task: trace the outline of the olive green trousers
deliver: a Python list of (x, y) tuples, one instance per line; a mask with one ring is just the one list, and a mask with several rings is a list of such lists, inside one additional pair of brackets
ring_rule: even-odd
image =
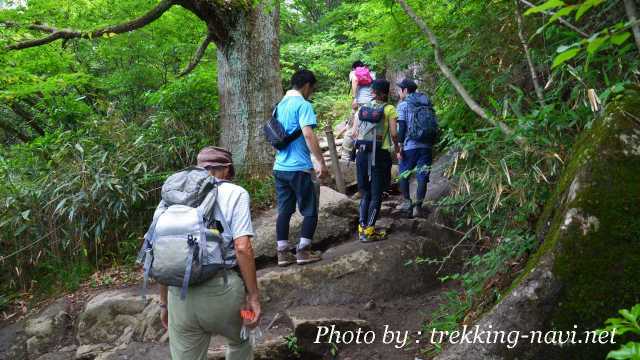
[(174, 287), (169, 287), (168, 301), (169, 329), (169, 339), (172, 360), (207, 360), (208, 347), (212, 336), (217, 335), (225, 337), (228, 341), (226, 360), (253, 360), (253, 350), (249, 341), (241, 341), (240, 336), (242, 324), (240, 312), (245, 303), (245, 289), (243, 281), (235, 271), (227, 271), (228, 283), (225, 287), (223, 274), (217, 275), (204, 283), (189, 287), (185, 300), (180, 300), (180, 288)]

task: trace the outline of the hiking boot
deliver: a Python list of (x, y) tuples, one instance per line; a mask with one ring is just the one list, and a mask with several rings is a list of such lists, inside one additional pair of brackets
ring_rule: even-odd
[(290, 248), (287, 249), (283, 251), (278, 251), (277, 254), (278, 266), (284, 267), (292, 264), (296, 263), (296, 257), (292, 252)]
[(403, 214), (408, 217), (411, 217), (413, 213), (412, 208), (415, 212), (415, 209), (413, 209), (412, 201), (410, 199), (406, 199), (395, 208)]
[(322, 258), (321, 253), (317, 251), (313, 251), (308, 247), (306, 248), (297, 250), (296, 259), (298, 265), (302, 265), (311, 263), (316, 262), (322, 260)]
[(426, 217), (429, 213), (430, 212), (428, 208), (426, 207), (421, 203), (420, 204), (416, 204), (413, 209), (413, 217), (418, 218)]
[(361, 242), (365, 243), (374, 242), (382, 240), (386, 237), (386, 233), (384, 231), (378, 232), (376, 231), (374, 226), (370, 226), (365, 228), (364, 229), (360, 234), (359, 238)]

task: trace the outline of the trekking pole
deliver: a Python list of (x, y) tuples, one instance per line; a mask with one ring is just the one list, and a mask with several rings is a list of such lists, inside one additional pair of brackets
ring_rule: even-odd
[(327, 140), (328, 145), (330, 152), (332, 163), (333, 170), (335, 174), (336, 185), (339, 192), (346, 193), (346, 187), (343, 175), (341, 169), (338, 156), (333, 130), (330, 124), (325, 129)]

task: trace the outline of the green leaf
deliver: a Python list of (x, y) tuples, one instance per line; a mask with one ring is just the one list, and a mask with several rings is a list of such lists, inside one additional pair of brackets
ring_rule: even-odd
[(554, 68), (561, 65), (574, 57), (579, 53), (581, 49), (579, 48), (575, 48), (568, 50), (556, 56), (551, 67)]
[(625, 32), (615, 35), (614, 34), (611, 38), (611, 42), (615, 45), (618, 46), (624, 43), (631, 35), (629, 32)]
[(577, 5), (572, 5), (563, 8), (559, 10), (549, 19), (548, 24), (550, 24), (556, 21), (561, 17), (566, 16), (572, 13), (577, 7)]
[(542, 12), (559, 7), (564, 6), (566, 6), (565, 5), (564, 1), (558, 0), (549, 0), (542, 4), (529, 9), (523, 14), (528, 15), (529, 15)]
[(587, 47), (587, 51), (590, 55), (594, 55), (600, 48), (608, 40), (609, 36), (607, 35), (608, 36), (601, 37), (597, 37), (593, 39), (590, 39)]
[(28, 210), (24, 210), (26, 211), (21, 212), (21, 215), (24, 220), (28, 220), (29, 218), (30, 212), (32, 211)]
[(559, 46), (556, 50), (556, 53), (563, 53), (570, 49), (571, 48), (575, 46), (575, 44), (570, 44), (572, 45), (563, 45)]
[(637, 317), (628, 310), (626, 309), (622, 309), (624, 310), (620, 310), (619, 312), (624, 318), (630, 322), (633, 322), (637, 320)]
[(604, 0), (588, 0), (581, 4), (576, 14), (576, 20), (578, 20), (589, 10), (593, 7), (597, 6), (604, 2)]
[(82, 154), (84, 154), (84, 150), (82, 146), (78, 143), (76, 145), (75, 143), (75, 148)]
[(640, 343), (630, 342), (619, 349), (614, 351), (609, 352), (606, 359), (625, 360), (636, 360), (640, 359)]
[(67, 200), (66, 198), (62, 200), (57, 204), (57, 205), (54, 211), (55, 214), (57, 214), (61, 211), (65, 204)]
[(14, 235), (17, 236), (23, 233), (28, 227), (28, 225), (26, 224), (22, 224), (22, 225), (18, 227), (19, 228), (15, 231)]

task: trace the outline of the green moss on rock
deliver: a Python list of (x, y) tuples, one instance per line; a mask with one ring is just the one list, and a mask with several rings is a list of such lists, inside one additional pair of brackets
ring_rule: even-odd
[[(541, 257), (552, 250), (555, 260), (553, 268), (554, 275), (562, 284), (560, 297), (551, 315), (549, 326), (556, 329), (573, 330), (573, 324), (577, 325), (580, 331), (594, 329), (600, 326), (620, 308), (626, 308), (640, 302), (640, 91), (636, 88), (629, 88), (611, 103), (605, 117), (584, 133), (576, 143), (572, 158), (559, 182), (555, 193), (547, 204), (538, 228), (539, 235), (544, 238), (544, 242), (528, 264), (527, 270), (534, 268)], [(606, 350), (602, 347), (577, 346), (568, 350), (578, 358), (603, 358)], [(595, 355), (594, 350), (602, 355)]]

